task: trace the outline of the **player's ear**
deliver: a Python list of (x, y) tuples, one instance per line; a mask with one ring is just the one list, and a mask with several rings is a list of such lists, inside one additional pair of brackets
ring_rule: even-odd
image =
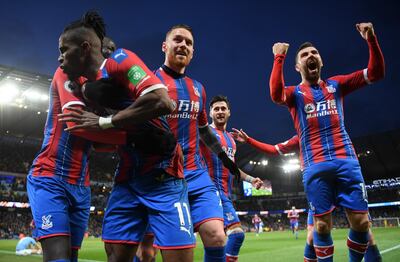
[(83, 41), (81, 44), (81, 47), (84, 53), (86, 54), (90, 53), (91, 44), (87, 41)]
[(167, 45), (165, 41), (162, 43), (162, 50), (165, 54), (167, 47)]
[(300, 68), (298, 63), (296, 63), (295, 66), (295, 70), (298, 72), (300, 72)]

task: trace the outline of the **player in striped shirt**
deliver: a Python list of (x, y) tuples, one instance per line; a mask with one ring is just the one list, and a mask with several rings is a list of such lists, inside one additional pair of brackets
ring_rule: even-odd
[(350, 228), (347, 244), (351, 261), (361, 261), (368, 245), (368, 205), (365, 187), (359, 164), (352, 144), (344, 126), (343, 103), (343, 97), (367, 84), (383, 78), (384, 74), (384, 59), (371, 23), (360, 23), (355, 26), (363, 38), (367, 41), (370, 53), (368, 68), (346, 75), (335, 76), (322, 81), (320, 75), (323, 63), (317, 49), (309, 42), (301, 45), (296, 55), (296, 69), (301, 75), (302, 81), (299, 85), (285, 87), (283, 77), (283, 63), (289, 44), (277, 43), (272, 47), (275, 58), (270, 80), (270, 91), (272, 100), (276, 103), (286, 105), (291, 113), (300, 142), (300, 156), (304, 172), (303, 178), (305, 190), (310, 207), (313, 211), (315, 222), (314, 245), (317, 256), (320, 261), (333, 261), (334, 247), (330, 232), (331, 228), (332, 212), (335, 203), (345, 208), (349, 220)]
[[(241, 129), (240, 130), (233, 128), (232, 135), (234, 139), (242, 143), (247, 143), (263, 153), (274, 156), (283, 155), (288, 153), (299, 152), (299, 140), (297, 135), (283, 142), (273, 145), (261, 142), (247, 135), (245, 131)], [(308, 212), (307, 223), (307, 236), (306, 243), (304, 251), (304, 262), (312, 262), (317, 261), (317, 259), (313, 245), (313, 238), (314, 224), (313, 213), (310, 208)], [(364, 262), (378, 262), (382, 261), (379, 249), (375, 241), (371, 228), (369, 228), (369, 238), (368, 247), (364, 257)], [(370, 224), (371, 227), (371, 221)]]
[[(233, 183), (233, 176), (228, 169), (224, 167), (221, 161), (216, 154), (211, 151), (201, 142), (201, 152), (207, 165), (209, 174), (217, 188), (221, 199), (223, 209), (224, 221), (224, 226), (227, 237), (226, 251), (226, 257), (227, 261), (238, 261), (239, 252), (245, 237), (240, 221), (237, 215), (231, 199), (231, 195)], [(228, 121), (231, 115), (229, 100), (224, 96), (220, 95), (212, 98), (210, 102), (210, 110), (209, 114), (212, 120), (210, 127), (217, 138), (223, 149), (233, 162), (235, 158), (236, 148), (236, 144), (231, 134), (226, 130)], [(259, 190), (263, 183), (260, 178), (255, 178), (247, 174), (240, 170), (241, 179), (250, 183)]]
[(133, 142), (119, 147), (118, 151), (120, 160), (115, 177), (115, 182), (108, 203), (104, 219), (102, 236), (109, 260), (131, 261), (149, 223), (155, 226), (151, 227), (156, 235), (155, 245), (162, 250), (163, 261), (192, 261), (194, 242), (193, 230), (190, 223), (184, 223), (189, 214), (188, 209), (187, 187), (183, 178), (181, 150), (162, 115), (167, 114), (174, 108), (167, 94), (166, 87), (160, 81), (134, 53), (122, 48), (118, 49), (105, 61), (101, 56), (101, 41), (104, 36), (104, 21), (96, 12), (88, 12), (82, 18), (66, 27), (60, 38), (60, 59), (61, 67), (70, 78), (82, 76), (89, 80), (82, 88), (86, 100), (96, 109), (104, 109), (108, 107), (114, 110), (114, 115), (100, 116), (86, 110), (70, 108), (71, 113), (60, 115), (60, 121), (76, 124), (66, 129), (70, 131), (83, 130), (103, 130), (115, 127), (126, 130)]

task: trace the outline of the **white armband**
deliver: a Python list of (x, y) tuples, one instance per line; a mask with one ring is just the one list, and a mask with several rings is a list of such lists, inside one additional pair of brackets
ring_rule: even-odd
[(100, 117), (99, 120), (99, 125), (101, 129), (106, 129), (114, 127), (113, 123), (112, 122), (112, 115), (111, 115), (107, 117)]

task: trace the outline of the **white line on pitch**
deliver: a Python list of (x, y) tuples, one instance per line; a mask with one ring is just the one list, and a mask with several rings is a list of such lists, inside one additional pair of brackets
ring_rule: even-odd
[(398, 245), (393, 247), (392, 247), (384, 250), (380, 252), (382, 254), (392, 251), (392, 250), (400, 248), (400, 245)]

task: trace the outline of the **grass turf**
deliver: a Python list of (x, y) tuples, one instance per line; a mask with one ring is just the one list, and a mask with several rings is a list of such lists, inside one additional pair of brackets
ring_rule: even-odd
[[(240, 253), (240, 261), (245, 262), (247, 261), (252, 262), (264, 261), (268, 262), (297, 261), (303, 261), (303, 252), (306, 235), (306, 231), (300, 231), (299, 235), (299, 239), (295, 239), (291, 232), (285, 231), (283, 232), (266, 232), (256, 237), (254, 233), (247, 233), (245, 241)], [(400, 228), (374, 228), (373, 231), (380, 250), (385, 252), (382, 254), (384, 262), (395, 262), (400, 261)], [(106, 261), (106, 256), (104, 251), (103, 244), (100, 239), (89, 238), (84, 240), (82, 248), (80, 252), (80, 261)], [(17, 240), (0, 240), (0, 262), (18, 262), (41, 261), (41, 257), (37, 256), (20, 257), (14, 254)], [(348, 261), (347, 256), (347, 248), (345, 242), (347, 235), (347, 230), (342, 229), (332, 231), (335, 245), (335, 254), (334, 261)], [(198, 237), (194, 261), (203, 261), (203, 247)], [(399, 247), (390, 251), (384, 251), (395, 246)], [(161, 261), (160, 255), (156, 261)]]

